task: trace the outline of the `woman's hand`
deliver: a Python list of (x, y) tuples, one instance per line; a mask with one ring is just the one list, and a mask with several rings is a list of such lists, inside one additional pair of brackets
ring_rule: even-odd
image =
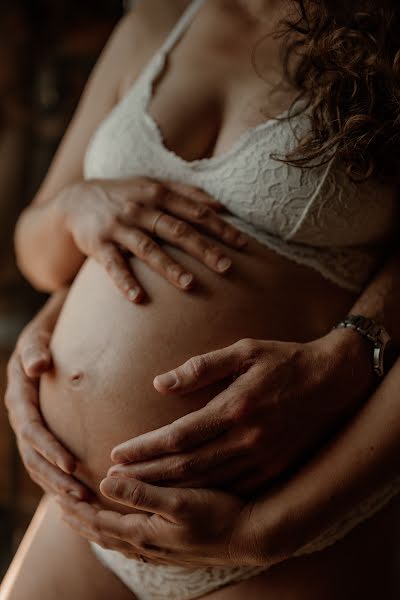
[(354, 411), (360, 401), (366, 398), (374, 382), (369, 345), (357, 332), (342, 329), (334, 331), (319, 340), (305, 344), (247, 339), (220, 350), (192, 358), (180, 367), (155, 379), (154, 386), (162, 394), (187, 394), (219, 381), (233, 379), (232, 383), (203, 408), (157, 430), (137, 437), (115, 448), (112, 453), (112, 460), (118, 464), (110, 469), (109, 475), (126, 477), (164, 485), (192, 487), (216, 487), (245, 495), (253, 493), (290, 468), (296, 466), (312, 451), (317, 450), (339, 424)]
[(182, 184), (165, 182), (160, 183), (144, 178), (135, 178), (130, 180), (120, 181), (110, 180), (81, 182), (64, 190), (56, 200), (56, 209), (61, 211), (66, 229), (71, 235), (78, 249), (86, 256), (92, 257), (104, 266), (116, 285), (129, 300), (139, 302), (143, 296), (143, 291), (126, 260), (126, 251), (137, 257), (179, 289), (188, 290), (193, 287), (194, 275), (189, 273), (154, 241), (155, 236), (183, 250), (218, 273), (225, 273), (231, 267), (231, 260), (225, 256), (222, 248), (196, 229), (200, 227), (208, 234), (235, 249), (241, 249), (247, 244), (247, 237), (216, 214), (222, 206), (200, 190)]
[(263, 544), (263, 550), (257, 549), (257, 535), (252, 526), (248, 528), (250, 507), (234, 496), (209, 490), (161, 488), (131, 480), (108, 478), (101, 483), (101, 490), (104, 495), (130, 508), (142, 510), (149, 514), (124, 514), (103, 510), (99, 506), (66, 498), (57, 499), (63, 510), (63, 519), (80, 535), (105, 548), (119, 551), (129, 558), (141, 558), (155, 563), (191, 567), (218, 565), (226, 566), (268, 564), (268, 544)]
[(66, 292), (58, 292), (24, 330), (20, 336), (15, 350), (8, 364), (8, 384), (5, 399), (11, 425), (15, 433), (19, 450), (24, 464), (32, 479), (48, 493), (59, 494), (71, 494), (78, 498), (88, 498), (88, 490), (72, 477), (75, 467), (75, 459), (56, 439), (45, 426), (39, 408), (39, 377), (50, 368), (52, 363), (49, 344), (56, 320), (64, 301)]

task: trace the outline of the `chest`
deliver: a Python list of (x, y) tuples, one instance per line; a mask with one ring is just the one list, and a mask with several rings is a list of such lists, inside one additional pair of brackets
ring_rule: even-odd
[(216, 27), (215, 18), (207, 21), (207, 15), (190, 27), (190, 35), (185, 35), (178, 45), (165, 55), (162, 67), (156, 70), (150, 82), (150, 89), (145, 108), (147, 113), (157, 125), (165, 146), (187, 161), (222, 155), (227, 152), (246, 131), (282, 113), (290, 104), (294, 96), (293, 90), (286, 89), (283, 85), (277, 85), (282, 78), (277, 44), (268, 40), (262, 42), (262, 74), (257, 69), (254, 52), (257, 47), (257, 37), (239, 30), (236, 36), (230, 24)]

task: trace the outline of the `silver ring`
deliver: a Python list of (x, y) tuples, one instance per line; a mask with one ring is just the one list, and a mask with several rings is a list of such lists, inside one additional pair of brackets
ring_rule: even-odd
[(156, 228), (157, 224), (160, 219), (164, 214), (163, 212), (160, 212), (155, 218), (153, 222), (151, 230), (153, 235), (157, 235), (156, 232)]

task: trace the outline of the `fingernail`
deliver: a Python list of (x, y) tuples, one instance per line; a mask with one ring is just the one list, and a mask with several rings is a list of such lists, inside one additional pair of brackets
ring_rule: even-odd
[(82, 496), (82, 494), (74, 490), (70, 490), (67, 494), (78, 500), (81, 500)]
[(179, 281), (179, 282), (182, 287), (186, 287), (190, 286), (193, 281), (194, 278), (192, 274), (186, 273), (180, 276)]
[(128, 293), (128, 297), (129, 301), (133, 302), (139, 297), (141, 290), (138, 288), (131, 288)]
[(59, 462), (55, 463), (57, 464), (58, 468), (68, 475), (72, 475), (74, 471), (75, 470), (70, 468), (70, 467), (63, 463)]
[(120, 474), (121, 472), (119, 468), (117, 467), (112, 467), (108, 470), (107, 475), (107, 477), (115, 477), (115, 476)]
[(114, 481), (111, 481), (111, 478), (104, 478), (100, 483), (99, 489), (102, 494), (108, 497), (116, 497), (115, 490), (115, 485)]
[(225, 257), (219, 260), (217, 264), (217, 267), (219, 271), (225, 271), (230, 268), (231, 264), (232, 266), (232, 262), (229, 258)]
[(178, 382), (176, 375), (172, 372), (170, 372), (165, 374), (157, 376), (154, 381), (154, 383), (164, 388), (171, 389), (177, 386)]

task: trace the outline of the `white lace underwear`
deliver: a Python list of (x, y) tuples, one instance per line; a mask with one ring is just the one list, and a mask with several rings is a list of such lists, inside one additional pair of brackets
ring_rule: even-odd
[[(104, 549), (92, 542), (92, 549), (100, 561), (116, 575), (135, 595), (138, 600), (193, 600), (211, 592), (226, 586), (235, 584), (267, 571), (269, 567), (261, 566), (226, 567), (211, 567), (191, 569), (173, 566), (154, 565), (127, 558), (118, 552)], [(400, 491), (400, 477), (380, 489), (361, 504), (351, 510), (340, 520), (332, 525), (328, 529), (294, 553), (294, 557), (310, 554), (325, 549), (343, 538), (353, 529), (362, 522), (372, 517), (395, 497)]]
[(264, 567), (238, 567), (234, 568), (212, 567), (190, 569), (174, 566), (154, 565), (126, 558), (118, 552), (103, 549), (95, 544), (91, 545), (97, 557), (106, 566), (134, 593), (137, 600), (191, 600), (221, 588), (252, 577), (264, 571)]

